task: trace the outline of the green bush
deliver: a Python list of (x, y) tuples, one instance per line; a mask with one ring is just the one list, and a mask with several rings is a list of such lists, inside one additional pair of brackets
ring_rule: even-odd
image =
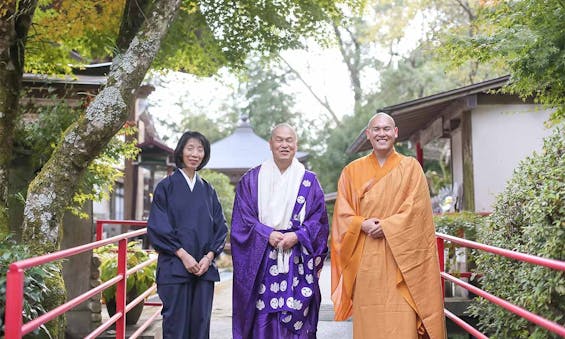
[[(113, 278), (117, 275), (118, 257), (118, 246), (113, 244), (103, 246), (94, 250), (94, 253), (99, 256), (101, 261), (100, 268), (100, 281), (105, 282)], [(142, 293), (152, 286), (155, 281), (156, 264), (155, 262), (127, 277), (126, 289), (126, 293), (131, 293), (135, 286), (136, 296)], [(127, 248), (127, 270), (150, 259), (149, 253), (142, 249), (140, 244), (135, 241), (129, 241)], [(116, 283), (103, 291), (102, 294), (103, 299), (106, 303), (110, 300), (115, 299), (116, 287)]]
[[(53, 263), (49, 263), (39, 266), (30, 268), (25, 271), (23, 303), (23, 315), (24, 323), (36, 318), (46, 312), (43, 305), (44, 301), (47, 299), (51, 292), (46, 281), (58, 275), (62, 275), (60, 265)], [(11, 263), (32, 257), (31, 250), (25, 245), (17, 244), (10, 235), (0, 237), (0, 337), (4, 336), (4, 328), (6, 296), (6, 284), (8, 268)], [(44, 324), (32, 333), (38, 335), (43, 335), (47, 337), (52, 337)]]
[[(436, 231), (438, 232), (472, 241), (476, 241), (477, 234), (477, 230), (483, 227), (485, 223), (485, 217), (475, 213), (466, 211), (463, 212), (443, 214), (434, 216), (434, 222), (436, 226)], [(456, 248), (464, 248), (459, 245), (446, 241), (445, 243), (445, 247), (448, 251), (445, 269), (446, 272), (450, 272), (451, 274), (458, 273), (452, 271), (452, 267), (455, 261)], [(476, 250), (468, 248), (465, 248), (466, 261), (468, 269), (472, 269), (475, 267), (474, 258)]]
[(449, 213), (434, 216), (434, 222), (436, 226), (436, 232), (442, 233), (475, 241), (477, 234), (477, 230), (483, 226), (486, 221), (482, 215), (467, 211), (461, 211), (463, 212)]
[(233, 206), (234, 202), (235, 192), (234, 186), (230, 183), (230, 179), (227, 175), (211, 170), (205, 169), (199, 172), (202, 178), (209, 182), (213, 186), (216, 191), (225, 216), (228, 227), (228, 232), (227, 241), (229, 241), (229, 236), (231, 228), (231, 218)]
[[(544, 257), (565, 260), (565, 207), (563, 203), (565, 195), (565, 139), (562, 125), (555, 129), (552, 135), (545, 139), (543, 152), (539, 154), (535, 153), (520, 163), (504, 190), (498, 197), (492, 214), (487, 225), (478, 231), (478, 241), (486, 244)], [(476, 254), (477, 270), (484, 274), (481, 281), (483, 289), (508, 301), (560, 324), (564, 324), (565, 306), (565, 277), (563, 272), (486, 253), (482, 252)], [(481, 298), (477, 298), (470, 308), (471, 314), (480, 317), (479, 325), (482, 331), (493, 338), (558, 338), (558, 336)]]

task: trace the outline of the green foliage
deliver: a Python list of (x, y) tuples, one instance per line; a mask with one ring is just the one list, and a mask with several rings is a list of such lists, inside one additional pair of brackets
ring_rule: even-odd
[(565, 113), (565, 47), (565, 34), (563, 34), (563, 22), (565, 22), (565, 6), (561, 0), (532, 0), (528, 1), (495, 1), (483, 6), (478, 15), (478, 24), (485, 30), (471, 38), (459, 35), (452, 36), (446, 41), (445, 52), (456, 66), (468, 60), (473, 60), (481, 63), (492, 62), (503, 65), (510, 70), (512, 83), (505, 88), (503, 92), (516, 94), (525, 99), (530, 98), (549, 107), (558, 108), (551, 118), (554, 123), (562, 120)]
[(437, 232), (467, 239), (473, 241), (477, 240), (477, 230), (482, 228), (485, 223), (485, 217), (475, 213), (467, 211), (462, 211), (462, 212), (442, 214), (434, 216), (434, 224), (435, 222)]
[(302, 1), (298, 0), (268, 1), (245, 0), (232, 2), (222, 2), (205, 0), (199, 2), (200, 8), (224, 55), (231, 65), (242, 65), (250, 51), (256, 51), (266, 55), (285, 49), (291, 49), (301, 46), (304, 37), (311, 36), (322, 39), (326, 37), (330, 27), (323, 22), (342, 15), (337, 5), (348, 5), (354, 8), (360, 7), (363, 1), (353, 0), (320, 0)]
[[(493, 213), (487, 225), (478, 231), (478, 241), (487, 244), (547, 258), (565, 260), (565, 205), (563, 204), (565, 191), (565, 125), (560, 124), (544, 142), (543, 152), (534, 154), (520, 163), (504, 190), (497, 198)], [(485, 253), (477, 253), (476, 258), (478, 266), (477, 270), (485, 275), (482, 281), (483, 289), (526, 309), (558, 323), (563, 324), (565, 312), (565, 276), (564, 272)], [(479, 326), (493, 338), (558, 338), (558, 336), (482, 299), (477, 299), (471, 307), (471, 314), (480, 317)]]
[(278, 124), (285, 122), (295, 126), (297, 131), (299, 140), (303, 140), (301, 133), (304, 119), (294, 110), (295, 100), (284, 88), (288, 85), (290, 74), (278, 68), (276, 64), (265, 59), (254, 58), (248, 59), (246, 71), (241, 80), (245, 83), (244, 94), (248, 104), (242, 110), (242, 114), (247, 115), (253, 128), (255, 133), (265, 140), (270, 139), (270, 134), (273, 127)]
[[(299, 47), (306, 36), (312, 36), (321, 40), (328, 35), (328, 26), (323, 23), (342, 14), (337, 4), (360, 8), (362, 0), (323, 0), (301, 1), (295, 0), (271, 1), (242, 0), (233, 2), (184, 0), (178, 14), (161, 46), (161, 50), (154, 63), (155, 68), (179, 70), (200, 75), (211, 75), (224, 65), (241, 67), (248, 53), (254, 50), (266, 55), (282, 49)], [(116, 52), (116, 43), (125, 4), (125, 0), (103, 0), (94, 2), (84, 0), (70, 1), (40, 0), (33, 19), (33, 26), (26, 45), (26, 72), (57, 74), (71, 73), (70, 65), (82, 64), (114, 57)]]
[[(215, 119), (209, 117), (206, 113), (193, 114), (183, 112), (183, 117), (180, 123), (163, 120), (158, 119), (161, 124), (166, 127), (171, 135), (164, 136), (163, 139), (168, 140), (173, 134), (183, 135), (181, 134), (188, 130), (197, 131), (201, 133), (212, 143), (213, 143), (227, 136), (231, 131), (231, 129), (224, 129), (221, 122)], [(231, 128), (235, 127), (235, 123), (231, 123)]]
[[(101, 261), (100, 270), (100, 278), (103, 283), (113, 278), (117, 275), (118, 263), (118, 246), (114, 244), (110, 244), (95, 249), (94, 253), (99, 256)], [(155, 282), (156, 262), (147, 266), (127, 277), (126, 289), (126, 293), (131, 293), (135, 286), (135, 291), (138, 295), (142, 293), (152, 286)], [(142, 249), (140, 244), (135, 241), (130, 241), (127, 246), (127, 270), (150, 259), (149, 253)], [(103, 301), (107, 302), (115, 298), (116, 289), (116, 285), (111, 286), (102, 292)]]
[[(57, 275), (61, 274), (61, 267), (53, 262), (40, 266), (25, 270), (23, 304), (23, 317), (24, 323), (36, 318), (46, 312), (44, 305), (45, 301), (53, 292), (46, 281), (52, 279)], [(33, 256), (31, 250), (25, 245), (16, 243), (10, 235), (0, 235), (0, 336), (4, 335), (4, 329), (6, 294), (6, 276), (10, 264)], [(36, 330), (33, 333), (38, 335), (41, 334), (52, 337), (44, 324)]]
[[(462, 211), (464, 212), (442, 214), (442, 215), (434, 215), (434, 224), (435, 222), (437, 232), (473, 241), (476, 241), (477, 233), (478, 230), (484, 227), (485, 223), (485, 217), (469, 211)], [(446, 262), (445, 271), (453, 274), (452, 269), (456, 259), (456, 249), (459, 245), (450, 242), (446, 242), (444, 247), (448, 250), (448, 254)], [(473, 249), (465, 248), (466, 259), (469, 269), (473, 269), (475, 265), (474, 260), (475, 254), (477, 251)]]
[(448, 164), (442, 159), (436, 160), (432, 160), (424, 159), (424, 169), (426, 178), (428, 182), (429, 186), (430, 193), (432, 197), (438, 194), (442, 188), (451, 187), (452, 183), (452, 178), (450, 169)]
[[(29, 150), (34, 171), (38, 172), (49, 159), (56, 146), (60, 143), (65, 131), (83, 112), (83, 106), (73, 106), (64, 98), (53, 95), (49, 99), (52, 104), (39, 106), (30, 104), (24, 107), (24, 111), (29, 112), (29, 119), (22, 119), (16, 131), (16, 143), (25, 150)], [(119, 168), (124, 159), (134, 159), (139, 151), (131, 137), (136, 135), (137, 128), (126, 124), (110, 142), (100, 156), (90, 164), (68, 209), (76, 215), (87, 217), (81, 209), (87, 200), (98, 201), (106, 199), (111, 191), (116, 180), (123, 175)]]
[(113, 191), (116, 181), (123, 176), (123, 172), (119, 170), (123, 165), (124, 159), (135, 159), (140, 150), (136, 145), (137, 128), (126, 124), (110, 141), (100, 156), (90, 163), (82, 180), (73, 198), (73, 203), (67, 208), (73, 213), (82, 217), (88, 217), (82, 210), (82, 207), (86, 201), (99, 201), (110, 198), (110, 193)]
[(369, 119), (369, 114), (362, 116), (345, 116), (342, 120), (341, 128), (333, 128), (330, 121), (321, 131), (319, 140), (317, 140), (317, 144), (322, 145), (326, 145), (325, 148), (314, 153), (311, 161), (313, 170), (320, 174), (320, 183), (326, 193), (337, 191), (337, 183), (342, 170), (345, 165), (351, 161), (365, 154), (358, 154), (348, 155), (346, 152), (347, 147), (356, 139), (360, 132), (366, 125)]
[[(372, 12), (368, 15), (354, 15), (341, 21), (338, 26), (342, 40), (340, 47), (344, 59), (348, 61), (348, 69), (352, 78), (365, 79), (367, 71), (378, 72), (378, 88), (372, 88), (364, 82), (360, 87), (360, 99), (355, 98), (355, 111), (352, 116), (345, 116), (337, 129), (330, 122), (323, 128), (319, 139), (315, 140), (314, 145), (324, 145), (315, 149), (315, 156), (312, 160), (313, 168), (321, 174), (320, 178), (326, 193), (335, 191), (339, 175), (345, 164), (365, 154), (348, 155), (345, 151), (357, 137), (373, 114), (380, 108), (450, 89), (457, 85), (462, 85), (463, 81), (453, 74), (448, 74), (443, 63), (435, 58), (434, 52), (436, 47), (431, 37), (419, 43), (412, 51), (405, 53), (398, 52), (399, 41), (405, 36), (405, 29), (416, 15), (432, 8), (437, 8), (438, 12), (443, 12), (448, 20), (460, 18), (460, 12), (453, 13), (440, 9), (435, 2), (395, 1), (381, 1), (368, 4)], [(430, 173), (440, 186), (448, 180), (448, 174), (439, 167), (435, 174)], [(379, 59), (373, 51), (382, 48), (390, 49), (390, 61), (386, 63)], [(408, 148), (406, 144), (397, 144), (396, 149), (402, 154), (413, 155), (413, 149)], [(367, 21), (367, 17), (376, 19)], [(428, 161), (424, 167), (429, 167)]]
[(455, 74), (447, 72), (445, 63), (437, 59), (434, 48), (431, 43), (421, 43), (405, 57), (398, 61), (396, 67), (388, 67), (382, 70), (380, 79), (381, 83), (381, 90), (375, 96), (379, 103), (384, 106), (392, 105), (430, 95), (455, 88), (464, 84), (463, 79), (458, 79)]
[[(26, 149), (31, 151), (32, 160), (32, 164), (37, 171), (47, 162), (67, 127), (83, 112), (81, 107), (73, 106), (55, 94), (53, 94), (44, 98), (51, 103), (47, 105), (37, 105), (30, 102), (26, 105), (22, 107), (22, 111), (28, 116), (20, 120), (16, 130), (16, 143)], [(25, 93), (25, 97), (30, 97), (33, 93)], [(51, 92), (55, 90), (53, 87), (46, 89)]]
[(221, 48), (213, 33), (208, 26), (206, 19), (199, 8), (197, 1), (185, 1), (185, 5), (182, 6), (166, 37), (163, 42), (160, 50), (155, 61), (156, 68), (165, 68), (177, 71), (178, 70), (198, 75), (209, 76), (215, 73), (221, 66), (226, 64), (227, 61)]
[[(40, 0), (33, 17), (33, 23), (26, 43), (25, 68), (26, 72), (42, 74), (68, 74), (72, 71), (70, 65), (87, 64), (91, 60), (98, 60), (103, 59), (113, 54), (125, 0), (73, 1)], [(77, 60), (77, 55), (81, 56), (82, 60)]]
[[(207, 181), (213, 186), (217, 193), (228, 225), (228, 229), (231, 230), (231, 218), (232, 214), (235, 191), (234, 186), (230, 182), (229, 177), (221, 173), (216, 172), (211, 170), (203, 170), (199, 171), (200, 176)], [(229, 232), (228, 234), (228, 242), (229, 240)]]

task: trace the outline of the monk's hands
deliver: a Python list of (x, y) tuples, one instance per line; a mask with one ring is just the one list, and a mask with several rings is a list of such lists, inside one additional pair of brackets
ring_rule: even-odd
[(278, 247), (283, 249), (284, 250), (290, 249), (291, 248), (298, 243), (298, 238), (295, 232), (290, 232), (283, 234), (283, 239), (279, 242)]
[(269, 243), (271, 246), (276, 248), (279, 247), (279, 243), (283, 240), (284, 236), (281, 232), (276, 231), (272, 231), (269, 236)]
[(269, 244), (274, 247), (286, 250), (291, 248), (298, 243), (298, 238), (295, 232), (282, 233), (277, 231), (272, 231), (269, 237)]
[(187, 251), (182, 248), (178, 249), (175, 254), (180, 258), (184, 266), (187, 271), (193, 274), (195, 274), (200, 271), (200, 264), (195, 260), (193, 256), (188, 253)]
[(384, 238), (384, 233), (381, 226), (379, 219), (375, 218), (371, 218), (364, 220), (361, 224), (361, 228), (363, 232), (364, 232), (370, 237), (374, 239), (379, 239)]

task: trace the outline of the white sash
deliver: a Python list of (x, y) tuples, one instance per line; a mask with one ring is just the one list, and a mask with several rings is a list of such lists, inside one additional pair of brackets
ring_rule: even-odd
[[(277, 230), (284, 230), (292, 227), (291, 220), (292, 214), (299, 188), (305, 172), (304, 166), (295, 158), (285, 172), (281, 173), (272, 158), (262, 163), (258, 177), (258, 200), (259, 218), (260, 222)], [(278, 249), (278, 269), (279, 273), (287, 273), (289, 268), (289, 262), (290, 250)], [(301, 223), (304, 219), (304, 207), (300, 213)]]

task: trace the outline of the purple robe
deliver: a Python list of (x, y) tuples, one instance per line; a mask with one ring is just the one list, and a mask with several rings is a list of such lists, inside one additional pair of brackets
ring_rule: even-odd
[[(319, 273), (326, 255), (329, 227), (323, 192), (317, 179), (313, 173), (308, 194), (305, 198), (306, 208), (304, 222), (295, 231), (299, 241), (292, 250), (291, 267), (288, 276), (281, 274), (285, 287), (284, 294), (280, 290), (281, 282), (278, 282), (277, 288), (269, 290), (270, 286), (264, 286), (272, 281), (272, 268), (274, 247), (270, 246), (268, 240), (273, 228), (260, 222), (258, 208), (258, 177), (260, 165), (247, 172), (238, 183), (234, 204), (230, 239), (232, 252), (234, 274), (233, 283), (233, 339), (264, 338), (315, 338), (321, 297), (318, 282)], [(271, 297), (274, 293), (281, 300), (279, 306), (270, 304), (264, 297), (266, 288)], [(300, 299), (293, 303), (283, 298), (294, 292)], [(299, 326), (287, 326), (290, 318), (297, 319), (301, 317)], [(312, 295), (303, 299), (300, 294), (306, 287)], [(312, 272), (307, 279), (304, 270)], [(301, 303), (305, 300), (309, 301), (306, 306)]]

